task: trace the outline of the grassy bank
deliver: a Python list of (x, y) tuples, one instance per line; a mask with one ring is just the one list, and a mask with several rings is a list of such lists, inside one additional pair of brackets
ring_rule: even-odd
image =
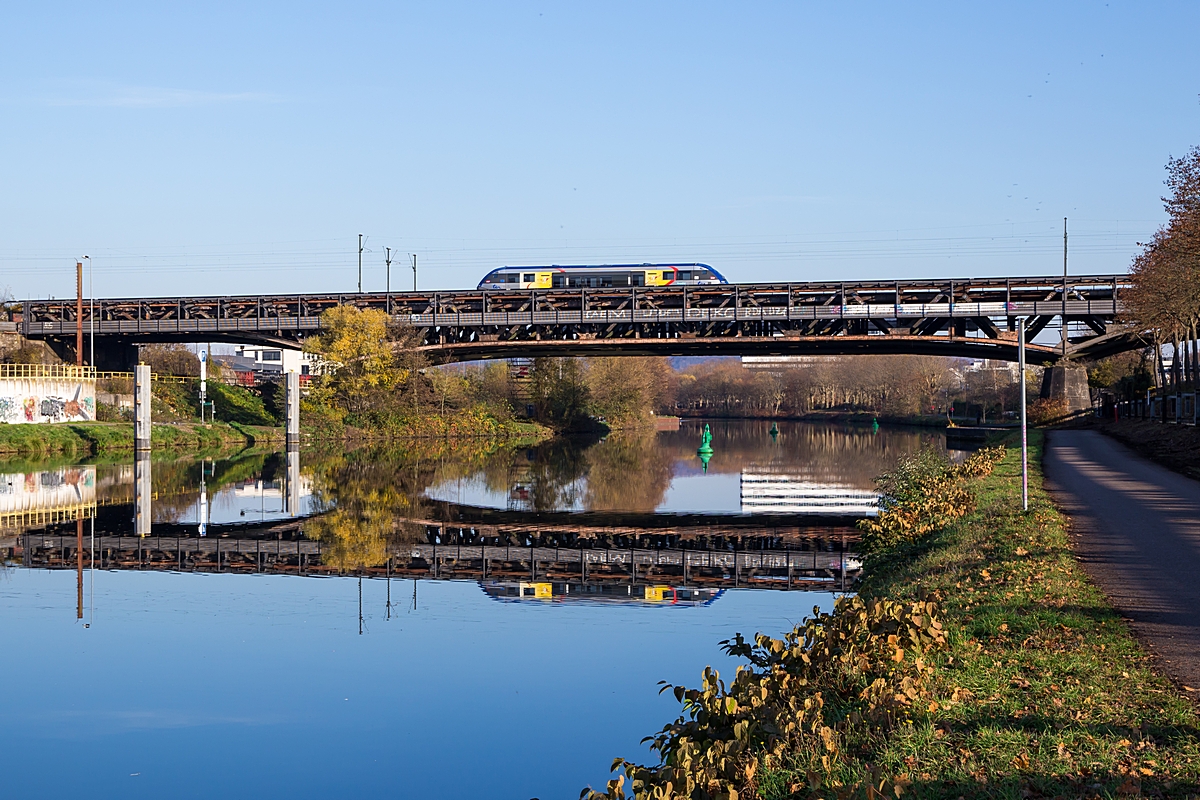
[[(39, 456), (62, 455), (76, 457), (134, 450), (134, 433), (132, 423), (91, 422), (30, 425), (0, 425), (0, 456)], [(219, 423), (207, 425), (184, 424), (155, 424), (152, 428), (152, 448), (193, 451), (283, 443), (283, 430), (278, 428)]]
[[(1148, 656), (1097, 588), (1088, 581), (1069, 548), (1065, 522), (1041, 487), (1041, 434), (1033, 432), (1030, 511), (1021, 512), (1019, 450), (1011, 448), (989, 476), (968, 481), (976, 496), (975, 509), (942, 529), (874, 554), (858, 599), (842, 602), (835, 614), (814, 619), (785, 640), (760, 639), (757, 649), (734, 640), (731, 651), (751, 658), (755, 671), (733, 682), (727, 695), (711, 682), (700, 690), (676, 690), (693, 709), (681, 719), (688, 742), (662, 740), (676, 765), (687, 762), (687, 769), (674, 772), (673, 794), (651, 795), (653, 783), (662, 790), (663, 770), (630, 768), (636, 796), (727, 797), (1042, 797), (1195, 796), (1200, 789), (1200, 732), (1193, 703), (1154, 670)], [(685, 787), (678, 776), (701, 774), (700, 763), (715, 763), (703, 779), (719, 769), (732, 793), (716, 784)], [(611, 785), (609, 796), (621, 796), (625, 790)]]

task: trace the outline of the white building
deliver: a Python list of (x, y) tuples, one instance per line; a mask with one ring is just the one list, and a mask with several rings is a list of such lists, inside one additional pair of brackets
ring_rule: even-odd
[(234, 353), (239, 357), (253, 363), (254, 372), (275, 373), (295, 372), (302, 375), (315, 374), (319, 371), (315, 368), (320, 358), (304, 351), (256, 345), (239, 345)]
[(781, 355), (768, 355), (760, 356), (748, 355), (741, 357), (741, 364), (748, 369), (775, 371), (780, 371), (785, 369), (807, 367), (839, 361), (841, 357), (837, 356)]

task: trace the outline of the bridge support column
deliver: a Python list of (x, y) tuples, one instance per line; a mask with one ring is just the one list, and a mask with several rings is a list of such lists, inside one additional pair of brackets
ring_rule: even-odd
[(149, 451), (151, 446), (151, 382), (150, 367), (146, 365), (137, 365), (134, 370), (135, 380), (134, 392), (135, 428), (135, 451)]
[(135, 534), (139, 537), (144, 537), (150, 535), (152, 518), (152, 479), (150, 453), (146, 450), (135, 453), (135, 511), (134, 524)]
[(285, 374), (286, 381), (285, 386), (286, 428), (286, 446), (289, 451), (298, 449), (299, 441), (300, 398), (299, 375), (295, 372), (289, 372)]
[(1062, 363), (1044, 369), (1040, 398), (1063, 401), (1067, 411), (1071, 413), (1091, 409), (1091, 399), (1086, 369), (1080, 365), (1066, 363)]

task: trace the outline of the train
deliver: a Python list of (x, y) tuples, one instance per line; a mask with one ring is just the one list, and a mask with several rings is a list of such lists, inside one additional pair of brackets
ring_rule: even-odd
[(620, 288), (642, 286), (686, 286), (728, 284), (726, 278), (709, 265), (697, 263), (681, 264), (508, 266), (493, 269), (478, 283), (478, 290), (605, 288)]
[(633, 586), (627, 582), (613, 583), (593, 583), (537, 581), (480, 581), (479, 585), (487, 596), (501, 602), (542, 601), (558, 602), (571, 601), (592, 604), (627, 604), (672, 607), (709, 606), (724, 594), (725, 589), (721, 588), (656, 585)]

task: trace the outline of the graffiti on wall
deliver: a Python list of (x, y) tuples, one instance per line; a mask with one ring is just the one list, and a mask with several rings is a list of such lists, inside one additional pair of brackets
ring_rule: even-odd
[[(85, 387), (80, 383), (75, 386), (72, 396), (60, 395), (51, 391), (41, 394), (12, 395), (5, 393), (0, 394), (0, 423), (44, 423), (89, 421), (95, 419), (95, 406), (94, 387)], [(6, 387), (0, 384), (0, 392)]]
[(39, 520), (44, 522), (48, 515), (66, 515), (71, 518), (82, 509), (86, 513), (96, 505), (96, 468), (92, 466), (71, 466), (51, 470), (22, 473), (0, 473), (0, 529), (19, 527)]

